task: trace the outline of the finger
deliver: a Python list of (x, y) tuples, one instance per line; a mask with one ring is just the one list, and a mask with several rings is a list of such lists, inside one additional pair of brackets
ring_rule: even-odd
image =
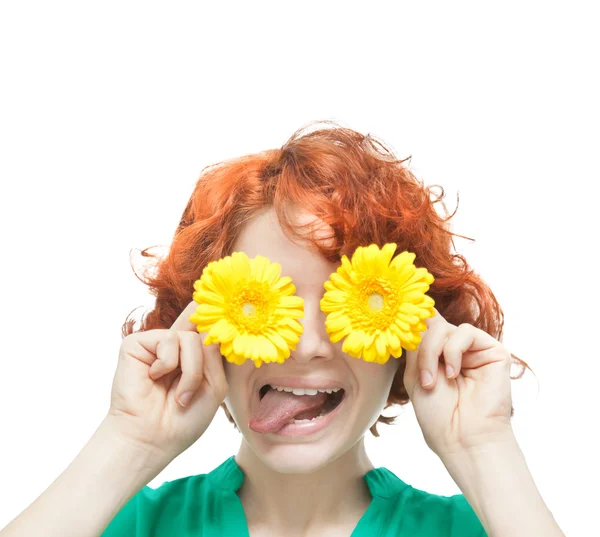
[(417, 361), (417, 365), (418, 377), (422, 387), (426, 389), (432, 389), (435, 385), (437, 381), (439, 367), (440, 357), (443, 353), (444, 348), (456, 327), (448, 323), (438, 324), (431, 328), (427, 338), (423, 342), (419, 350)]
[(481, 352), (493, 349), (499, 346), (499, 342), (494, 337), (482, 330), (467, 323), (462, 323), (454, 332), (444, 348), (443, 352), (445, 362), (454, 366), (465, 367), (470, 369), (479, 367), (487, 364), (494, 360), (494, 356), (490, 353)]
[(194, 395), (200, 388), (204, 377), (203, 372), (203, 353), (200, 338), (201, 335), (183, 331), (179, 333), (180, 348), (179, 358), (182, 375), (177, 387), (175, 397), (177, 402), (184, 407), (189, 406), (190, 402)]
[(130, 334), (123, 339), (119, 356), (121, 358), (127, 355), (150, 366), (156, 359), (156, 347), (167, 331), (165, 330), (152, 330), (145, 332), (138, 332)]
[(411, 400), (413, 397), (414, 391), (418, 382), (417, 359), (419, 350), (409, 350), (403, 349), (405, 360), (405, 366), (403, 378), (403, 383)]
[(220, 400), (221, 403), (225, 398), (229, 389), (223, 365), (223, 361), (224, 359), (219, 350), (219, 343), (207, 346), (203, 346), (205, 375), (208, 384)]
[(125, 337), (122, 344), (122, 350), (126, 353), (148, 365), (152, 365), (156, 358), (157, 345), (164, 339), (167, 332), (180, 330), (197, 332), (197, 327), (188, 319), (196, 310), (197, 302), (191, 301), (174, 322), (170, 329), (155, 329), (133, 333)]
[[(436, 323), (428, 328), (419, 346), (416, 350), (405, 350), (406, 364), (404, 375), (404, 383), (408, 393), (412, 396), (417, 384), (427, 389), (432, 389), (435, 385), (438, 369), (439, 357), (445, 344), (449, 337), (448, 328), (454, 326), (445, 322), (443, 323)], [(428, 372), (432, 378), (425, 378), (424, 372)]]
[[(430, 389), (434, 387), (437, 376), (438, 365), (433, 363), (431, 355), (436, 352), (431, 350), (431, 347), (436, 338), (436, 333), (438, 333), (449, 324), (436, 308), (433, 308), (434, 312), (434, 317), (424, 319), (427, 329), (421, 332), (421, 340), (416, 350), (405, 350), (406, 365), (404, 375), (404, 384), (411, 395), (417, 383)], [(431, 361), (431, 367), (426, 366)]]
[[(203, 356), (203, 375), (215, 394), (224, 398), (228, 388), (223, 366), (223, 358), (220, 353), (218, 344), (214, 344), (207, 346), (201, 345)], [(193, 331), (197, 333), (197, 326), (189, 320), (196, 311), (199, 304), (192, 300), (181, 313), (173, 324), (170, 330)], [(207, 334), (200, 331), (200, 341), (203, 342)]]
[(171, 330), (184, 331), (192, 331), (197, 332), (197, 326), (189, 320), (190, 316), (195, 313), (198, 306), (198, 303), (192, 300), (184, 309), (171, 326)]
[(157, 350), (160, 343), (164, 341), (169, 334), (169, 330), (163, 329), (153, 329), (148, 331), (136, 332), (125, 337), (122, 343), (120, 357), (127, 355), (142, 362), (151, 367), (157, 360)]
[(149, 370), (149, 375), (154, 381), (162, 376), (173, 371), (179, 364), (179, 358), (180, 340), (177, 331), (171, 330), (163, 332), (163, 336), (158, 343), (155, 350), (156, 358)]
[[(170, 341), (165, 341), (162, 346), (165, 350), (164, 359), (160, 359), (161, 357), (156, 354), (158, 358), (152, 365), (149, 372), (150, 376), (153, 380), (157, 380), (162, 376), (173, 371), (179, 364), (179, 354), (181, 341), (177, 334), (178, 332), (193, 332), (198, 333), (196, 325), (189, 320), (190, 316), (196, 311), (197, 303), (192, 300), (184, 309), (173, 323), (171, 327), (168, 331), (172, 334), (176, 334)], [(176, 339), (176, 355), (174, 352), (174, 342)], [(158, 346), (155, 351), (158, 352)]]
[(443, 317), (435, 307), (431, 309), (433, 309), (435, 313), (433, 317), (428, 318), (424, 319), (425, 324), (427, 325), (428, 329), (433, 327), (439, 324), (447, 323), (447, 322), (444, 317)]
[[(163, 362), (157, 358), (157, 350), (162, 341), (161, 356), (169, 350), (165, 347), (168, 346), (164, 340), (170, 334), (169, 330), (163, 329), (154, 329), (146, 331), (133, 333), (125, 337), (121, 347), (120, 358), (127, 355), (149, 366), (148, 374), (154, 381), (164, 377), (164, 382), (168, 385), (177, 373), (174, 369), (169, 373)], [(177, 345), (173, 344), (171, 351), (174, 356), (178, 351), (178, 342)]]
[(446, 365), (446, 377), (451, 378), (457, 376), (460, 372), (462, 365), (464, 353), (471, 347), (475, 339), (475, 335), (471, 329), (475, 328), (468, 324), (461, 324), (452, 334), (446, 343), (443, 349), (444, 361)]

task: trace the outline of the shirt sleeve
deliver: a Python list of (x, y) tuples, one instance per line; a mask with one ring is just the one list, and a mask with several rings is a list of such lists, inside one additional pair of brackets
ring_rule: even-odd
[(136, 533), (137, 503), (139, 497), (139, 493), (131, 498), (115, 516), (99, 537), (134, 537)]
[(203, 474), (192, 477), (186, 477), (166, 482), (154, 489), (146, 485), (126, 503), (100, 535), (100, 537), (150, 537), (168, 535), (175, 535), (201, 537), (206, 535), (205, 531), (210, 528), (211, 521), (209, 508), (214, 504), (213, 491), (207, 484)]
[(458, 494), (450, 497), (453, 515), (452, 518), (452, 529), (450, 537), (489, 537), (475, 512), (463, 494)]

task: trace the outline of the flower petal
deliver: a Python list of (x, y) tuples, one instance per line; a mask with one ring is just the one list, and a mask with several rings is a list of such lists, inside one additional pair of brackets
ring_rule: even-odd
[[(284, 287), (288, 286), (292, 283), (292, 279), (291, 278), (286, 276), (279, 279), (275, 284), (271, 286), (273, 290), (279, 291), (283, 289)], [(292, 284), (291, 288), (292, 287), (293, 287), (295, 291), (295, 288)]]
[(334, 317), (328, 316), (325, 322), (327, 332), (328, 331), (337, 331), (342, 330), (350, 324), (350, 319), (344, 315)]
[(278, 350), (278, 354), (283, 356), (286, 358), (290, 356), (290, 351), (288, 343), (285, 340), (279, 333), (273, 330), (269, 330), (266, 335), (275, 346)]
[(351, 332), (345, 340), (343, 346), (343, 352), (358, 354), (363, 348), (364, 334), (361, 330), (357, 330)]
[(337, 272), (335, 272), (330, 275), (330, 282), (337, 288), (343, 291), (349, 291), (352, 289), (352, 285), (351, 281), (342, 275)]
[(364, 348), (363, 353), (363, 359), (368, 362), (373, 362), (376, 360), (377, 356), (377, 352), (376, 348), (375, 343), (374, 343), (369, 346)]
[(387, 243), (382, 247), (381, 252), (381, 257), (384, 264), (386, 268), (389, 266), (392, 258), (397, 249), (397, 244), (393, 243)]
[(332, 343), (336, 343), (346, 336), (350, 334), (352, 330), (351, 324), (347, 324), (342, 330), (338, 331), (333, 331), (329, 332), (330, 339)]
[(387, 340), (384, 333), (381, 333), (375, 340), (375, 346), (378, 357), (382, 359), (388, 357), (387, 348)]
[(248, 335), (244, 333), (240, 333), (233, 341), (233, 349), (234, 353), (243, 356), (247, 356), (248, 354), (247, 348), (248, 348), (250, 341)]

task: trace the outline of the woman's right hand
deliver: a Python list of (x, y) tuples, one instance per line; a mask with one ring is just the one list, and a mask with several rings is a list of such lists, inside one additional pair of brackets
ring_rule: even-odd
[[(130, 334), (123, 339), (120, 349), (117, 368), (112, 386), (111, 403), (107, 419), (114, 427), (117, 434), (136, 445), (157, 453), (165, 465), (188, 448), (205, 432), (227, 394), (228, 386), (218, 345), (205, 346), (202, 342), (205, 335), (198, 333), (194, 324), (188, 319), (196, 310), (197, 304), (192, 300), (169, 329), (156, 329)], [(191, 393), (191, 398), (182, 406), (179, 402), (186, 393)]]

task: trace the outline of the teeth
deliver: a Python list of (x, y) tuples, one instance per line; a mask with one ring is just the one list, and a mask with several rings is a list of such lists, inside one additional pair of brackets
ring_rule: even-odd
[(307, 423), (321, 418), (325, 415), (323, 410), (318, 416), (317, 416), (311, 419), (296, 419), (292, 418), (288, 423), (292, 424), (299, 423)]
[(281, 387), (273, 385), (270, 385), (272, 389), (279, 391), (283, 391), (292, 393), (295, 395), (316, 395), (318, 392), (331, 394), (340, 391), (340, 388), (336, 389), (325, 389), (297, 388)]

